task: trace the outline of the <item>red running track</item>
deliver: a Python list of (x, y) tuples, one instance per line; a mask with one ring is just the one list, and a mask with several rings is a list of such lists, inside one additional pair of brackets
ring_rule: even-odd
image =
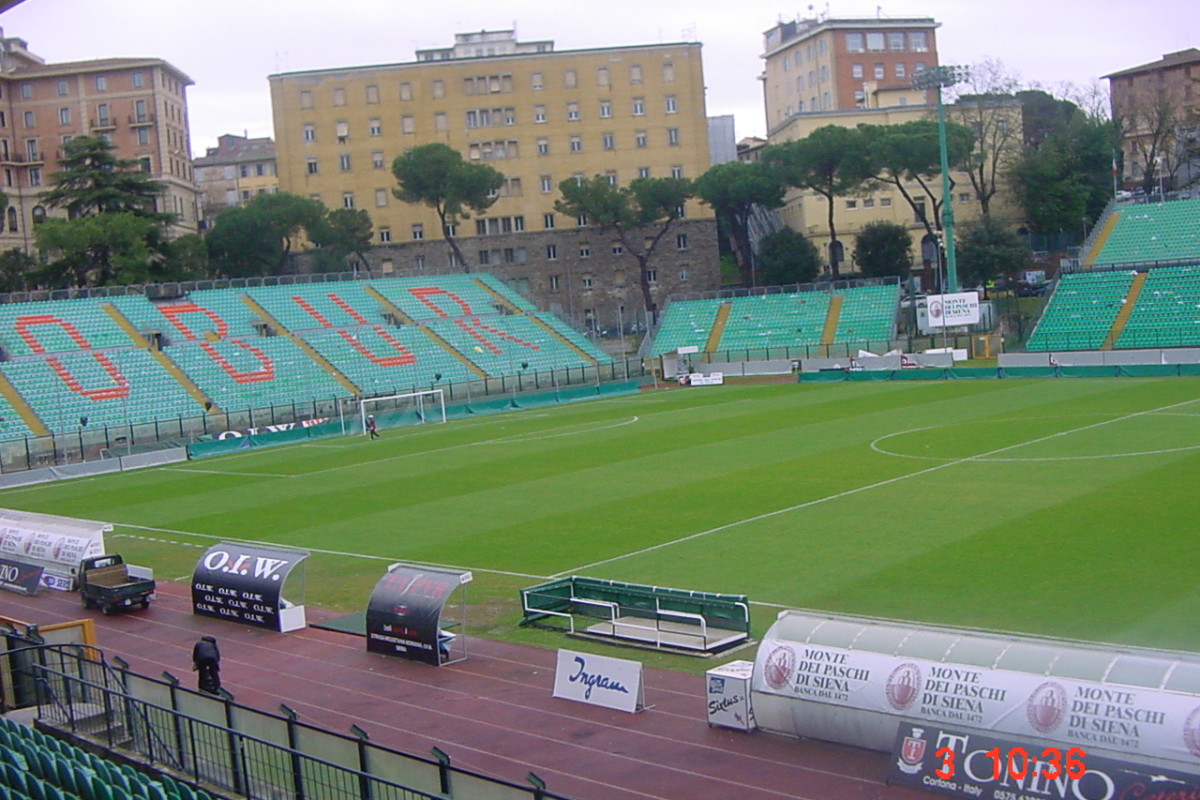
[[(746, 733), (707, 726), (704, 676), (649, 669), (644, 674), (646, 711), (633, 715), (552, 697), (556, 653), (547, 650), (474, 638), (467, 640), (468, 660), (439, 668), (366, 652), (362, 637), (313, 628), (282, 634), (192, 615), (188, 585), (159, 581), (158, 599), (146, 610), (111, 616), (81, 609), (77, 594), (44, 590), (32, 598), (8, 593), (0, 597), (0, 615), (39, 625), (88, 617), (96, 623), (98, 643), (108, 656), (121, 656), (137, 672), (155, 677), (165, 670), (191, 683), (190, 649), (201, 634), (215, 635), (222, 650), (222, 684), (243, 704), (274, 712), (282, 702), (298, 712), (302, 721), (346, 733), (352, 723), (367, 731), (374, 743), (427, 756), (434, 745), (451, 755), (453, 765), (521, 784), (531, 770), (547, 782), (547, 790), (579, 800), (783, 800), (917, 800), (928, 795), (884, 784), (886, 754), (815, 741), (801, 741), (762, 732)], [(310, 622), (338, 615), (309, 607)]]

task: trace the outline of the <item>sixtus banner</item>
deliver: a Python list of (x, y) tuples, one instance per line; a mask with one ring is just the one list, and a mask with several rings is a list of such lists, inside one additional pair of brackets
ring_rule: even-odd
[(28, 595), (34, 594), (39, 587), (44, 569), (42, 566), (0, 558), (0, 589)]
[(961, 725), (998, 734), (1034, 737), (1063, 742), (1066, 746), (1156, 757), (1200, 766), (1200, 695), (1086, 681), (780, 640), (767, 635), (759, 651), (764, 669), (756, 670), (753, 691), (926, 721), (930, 724)]
[(198, 615), (213, 617), (277, 631), (294, 629), (281, 620), (281, 612), (294, 607), (282, 597), (282, 588), (293, 568), (308, 556), (308, 552), (276, 549), (243, 543), (224, 542), (211, 547), (197, 563), (192, 578), (193, 612)]
[(1002, 738), (984, 732), (906, 721), (899, 725), (888, 773), (887, 783), (921, 789), (952, 797), (986, 800), (1185, 800), (1200, 797), (1200, 776), (1094, 755), (1068, 742), (1046, 744), (1045, 740)]

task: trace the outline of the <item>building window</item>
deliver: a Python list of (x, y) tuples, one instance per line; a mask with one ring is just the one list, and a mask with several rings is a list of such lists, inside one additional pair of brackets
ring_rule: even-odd
[(343, 192), (342, 196), (343, 208), (349, 209), (353, 209), (356, 207), (355, 200), (355, 196), (353, 192)]
[(927, 52), (928, 49), (926, 32), (909, 32), (909, 50), (916, 52)]
[(424, 235), (423, 224), (419, 223), (414, 223), (411, 227), (411, 238), (415, 241), (424, 240)]
[(435, 130), (441, 132), (448, 131), (448, 118), (446, 112), (435, 112)]
[(546, 246), (546, 256), (547, 260), (558, 260), (558, 252), (556, 244), (550, 244)]
[(551, 193), (553, 190), (553, 186), (552, 177), (549, 175), (540, 175), (540, 185), (542, 193)]
[(906, 78), (906, 67), (905, 63), (901, 62), (897, 62), (894, 66), (894, 74), (897, 79), (902, 79)]
[(537, 141), (537, 154), (540, 156), (544, 156), (549, 154), (550, 150), (549, 140), (545, 138), (539, 138)]
[(666, 113), (677, 113), (677, 99), (675, 95), (667, 95), (665, 98), (665, 109)]
[(382, 124), (380, 118), (370, 118), (368, 125), (369, 136), (377, 137), (382, 135)]
[(647, 132), (644, 130), (635, 131), (635, 146), (639, 148), (644, 148), (648, 146), (648, 141)]
[(556, 275), (548, 275), (549, 289), (552, 291), (558, 291), (560, 288), (560, 277), (562, 276)]
[(855, 79), (862, 79), (864, 75), (864, 69), (862, 63), (854, 63), (852, 66), (852, 77)]
[(339, 155), (339, 167), (340, 171), (345, 172), (351, 171), (351, 156), (347, 153), (343, 153)]
[(309, 109), (313, 108), (313, 94), (311, 90), (302, 90), (300, 93), (300, 107), (303, 109)]
[(605, 176), (610, 186), (617, 186), (618, 182), (618, 176), (616, 170), (609, 170), (605, 172)]
[(59, 108), (59, 119), (61, 125), (71, 125), (71, 111), (69, 107)]
[(880, 200), (880, 207), (891, 207), (892, 203), (892, 199), (889, 197), (881, 197)]
[(531, 76), (531, 86), (532, 90), (542, 90), (544, 87), (544, 77), (542, 72), (534, 72)]
[(676, 244), (677, 250), (688, 250), (688, 237), (686, 233), (680, 233), (676, 235)]
[(590, 246), (587, 242), (580, 245), (579, 256), (581, 258), (589, 258), (591, 254), (590, 251)]
[(150, 129), (146, 127), (139, 127), (136, 131), (136, 138), (138, 146), (148, 146), (150, 143)]
[(854, 92), (855, 108), (866, 108), (866, 93), (862, 90), (855, 90)]
[(487, 250), (479, 250), (478, 253), (478, 260), (481, 265), (486, 265), (490, 263), (490, 252)]
[(901, 31), (888, 32), (888, 46), (890, 51), (904, 51), (905, 47), (905, 33)]
[(638, 64), (632, 64), (630, 67), (630, 84), (641, 84), (643, 81), (642, 67)]
[(633, 116), (641, 116), (645, 114), (644, 98), (639, 97), (635, 97), (632, 102), (633, 112)]
[(622, 256), (624, 253), (624, 248), (622, 244), (618, 242), (611, 244), (611, 249), (612, 255), (617, 256)]
[(597, 70), (597, 85), (603, 87), (608, 87), (610, 84), (610, 76), (608, 67), (599, 67)]
[(581, 276), (581, 282), (582, 288), (587, 289), (592, 289), (594, 285), (594, 281), (593, 277), (589, 276)]
[(318, 174), (318, 160), (314, 157), (309, 157), (306, 161), (307, 174)]
[(849, 32), (845, 34), (845, 42), (846, 50), (851, 53), (862, 52), (865, 50), (863, 33), (859, 32)]
[(567, 103), (567, 119), (570, 121), (577, 121), (580, 119), (580, 115), (578, 102), (571, 101)]
[(651, 284), (657, 284), (657, 269), (646, 269), (647, 282)]
[(379, 230), (379, 239), (380, 243), (388, 243), (392, 241), (391, 235), (391, 231), (389, 227), (381, 227)]
[(614, 134), (610, 132), (607, 132), (602, 134), (603, 149), (608, 150), (615, 150), (615, 138)]
[(845, 208), (848, 210), (853, 210), (857, 208), (857, 200), (849, 199), (845, 201)]
[(388, 189), (378, 188), (375, 191), (375, 203), (376, 207), (386, 207), (388, 204)]
[(638, 168), (638, 178), (648, 178), (651, 176), (651, 172), (650, 167), (643, 166)]
[[(32, 128), (36, 127), (35, 115), (33, 111), (25, 111), (23, 114), (23, 122), (25, 128)], [(107, 123), (107, 113), (101, 118), (101, 122), (105, 124)]]
[(874, 78), (877, 80), (881, 80), (885, 78), (885, 67), (883, 63), (875, 63), (873, 73)]
[(102, 92), (107, 90), (107, 80), (106, 76), (95, 76), (95, 87), (96, 91)]
[(366, 88), (366, 102), (369, 104), (378, 104), (380, 100), (379, 86), (375, 85), (368, 85)]
[(587, 227), (588, 223), (588, 218), (586, 214), (582, 214), (577, 217), (577, 227)]
[(29, 161), (41, 161), (39, 144), (37, 139), (28, 139), (26, 142), (26, 154)]
[(582, 140), (579, 135), (572, 135), (570, 138), (570, 151), (574, 153), (582, 152), (583, 148)]
[(822, 65), (820, 68), (820, 82), (828, 82), (830, 74), (828, 65)]
[(866, 34), (867, 50), (873, 52), (880, 52), (885, 50), (885, 37), (883, 32), (869, 32)]
[(963, 192), (959, 194), (959, 201), (963, 203), (967, 203), (971, 201), (971, 194), (968, 192)]
[[(67, 80), (57, 80), (57, 94), (60, 96), (67, 96), (69, 92), (69, 86)], [(141, 73), (135, 73), (135, 78), (141, 76)]]
[(534, 121), (538, 124), (546, 123), (547, 119), (546, 110), (546, 105), (539, 104), (534, 106)]
[(412, 115), (406, 115), (402, 117), (402, 133), (408, 135), (415, 134), (415, 117)]
[(144, 73), (140, 72), (136, 72), (131, 75), (134, 89), (141, 89), (145, 87)]
[(673, 63), (669, 62), (665, 62), (662, 66), (662, 80), (665, 82), (673, 82), (675, 79), (675, 71)]
[(577, 72), (573, 69), (566, 69), (564, 75), (564, 88), (573, 89), (577, 87)]
[(686, 214), (686, 209), (685, 205), (681, 204), (676, 206), (674, 210), (674, 214), (675, 218), (680, 219), (685, 218)]
[(385, 162), (384, 153), (381, 151), (373, 151), (371, 156), (373, 169), (383, 169), (385, 166)]
[(28, 178), (30, 186), (38, 186), (42, 185), (42, 177), (40, 168), (33, 167), (28, 170)]
[(304, 142), (311, 142), (316, 141), (316, 132), (315, 125), (311, 124), (305, 124), (303, 127), (302, 137)]
[(672, 146), (678, 146), (680, 143), (680, 137), (679, 128), (672, 127), (667, 129), (668, 144)]
[(335, 87), (333, 90), (333, 105), (337, 107), (346, 106), (346, 90), (342, 87)]
[(556, 228), (556, 218), (554, 213), (546, 212), (543, 216), (543, 227), (548, 230)]
[(671, 168), (671, 177), (676, 179), (680, 179), (684, 177), (684, 171), (682, 165), (673, 165)]
[(426, 260), (424, 255), (417, 255), (414, 260), (414, 265), (418, 271), (424, 271), (426, 264)]

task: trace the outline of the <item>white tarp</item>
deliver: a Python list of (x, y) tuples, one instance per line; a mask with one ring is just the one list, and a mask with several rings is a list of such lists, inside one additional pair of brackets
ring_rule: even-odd
[(928, 722), (1053, 740), (1072, 746), (1169, 759), (1183, 763), (1200, 765), (1200, 696), (1148, 688), (1096, 682), (783, 640), (771, 632), (764, 638), (759, 651), (760, 668), (755, 670), (753, 690), (757, 694), (814, 702)]
[(113, 530), (113, 524), (9, 509), (0, 509), (0, 555), (15, 561), (44, 567), (42, 585), (67, 592), (73, 588), (73, 571), (83, 558), (105, 554), (103, 533)]

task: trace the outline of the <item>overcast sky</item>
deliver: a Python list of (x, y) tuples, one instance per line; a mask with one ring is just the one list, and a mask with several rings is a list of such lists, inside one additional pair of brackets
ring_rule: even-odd
[(595, 3), (537, 0), (422, 2), (407, 0), (207, 0), (203, 2), (128, 0), (28, 0), (0, 15), (4, 35), (26, 39), (30, 50), (50, 63), (111, 57), (157, 57), (172, 63), (196, 83), (188, 91), (193, 154), (200, 155), (223, 133), (273, 136), (267, 76), (275, 72), (413, 61), (415, 49), (449, 46), (456, 32), (516, 28), (520, 40), (553, 40), (558, 50), (679, 41), (702, 42), (709, 115), (735, 114), (738, 137), (766, 134), (760, 87), (762, 33), (778, 21), (828, 13), (833, 18), (929, 16), (939, 22), (938, 45), (942, 64), (972, 64), (995, 59), (1026, 82), (1054, 89), (1069, 83), (1082, 88), (1096, 83), (1102, 75), (1157, 60), (1165, 53), (1200, 46), (1200, 11), (1195, 0), (843, 0), (818, 4), (782, 5), (764, 0), (696, 0), (690, 3), (607, 0)]

